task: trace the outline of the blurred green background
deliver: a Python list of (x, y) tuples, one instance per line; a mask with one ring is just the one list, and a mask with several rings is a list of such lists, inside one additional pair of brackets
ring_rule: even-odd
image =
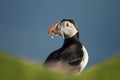
[(68, 74), (66, 75), (64, 74), (51, 72), (41, 67), (43, 66), (38, 62), (37, 61), (35, 62), (30, 61), (23, 59), (14, 57), (7, 54), (3, 52), (0, 52), (0, 80), (119, 80), (120, 78), (119, 73), (120, 75), (120, 55), (117, 55), (99, 64), (93, 66), (84, 70), (81, 74), (77, 75), (73, 74)]

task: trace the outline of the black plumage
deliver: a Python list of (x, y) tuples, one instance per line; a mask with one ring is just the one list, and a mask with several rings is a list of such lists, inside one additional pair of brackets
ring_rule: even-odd
[(48, 63), (48, 66), (50, 62), (50, 65), (53, 61), (55, 63), (51, 65), (53, 65), (57, 63), (59, 61), (68, 65), (76, 68), (76, 70), (74, 70), (70, 68), (71, 70), (69, 71), (75, 71), (79, 72), (80, 68), (80, 66), (79, 66), (81, 61), (82, 61), (83, 56), (82, 45), (79, 40), (79, 34), (77, 33), (76, 35), (71, 38), (68, 38), (64, 40), (64, 42), (63, 46), (59, 49), (51, 53), (46, 60), (44, 64), (47, 65)]

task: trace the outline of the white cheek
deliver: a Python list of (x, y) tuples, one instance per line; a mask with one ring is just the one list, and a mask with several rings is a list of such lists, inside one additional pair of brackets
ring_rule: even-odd
[(69, 27), (65, 27), (63, 30), (63, 31), (68, 37), (72, 37), (78, 32), (75, 28)]

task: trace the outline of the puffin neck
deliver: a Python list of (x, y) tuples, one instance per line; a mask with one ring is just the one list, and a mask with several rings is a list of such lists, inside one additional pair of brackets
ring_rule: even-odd
[(74, 34), (74, 36), (70, 38), (66, 38), (64, 39), (64, 43), (62, 47), (64, 48), (69, 46), (73, 44), (77, 44), (80, 43), (79, 38), (79, 32), (77, 32), (75, 36)]

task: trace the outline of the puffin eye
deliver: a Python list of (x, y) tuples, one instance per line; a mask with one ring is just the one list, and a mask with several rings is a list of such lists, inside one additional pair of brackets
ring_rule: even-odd
[(69, 25), (70, 24), (66, 23), (66, 26), (69, 27)]

